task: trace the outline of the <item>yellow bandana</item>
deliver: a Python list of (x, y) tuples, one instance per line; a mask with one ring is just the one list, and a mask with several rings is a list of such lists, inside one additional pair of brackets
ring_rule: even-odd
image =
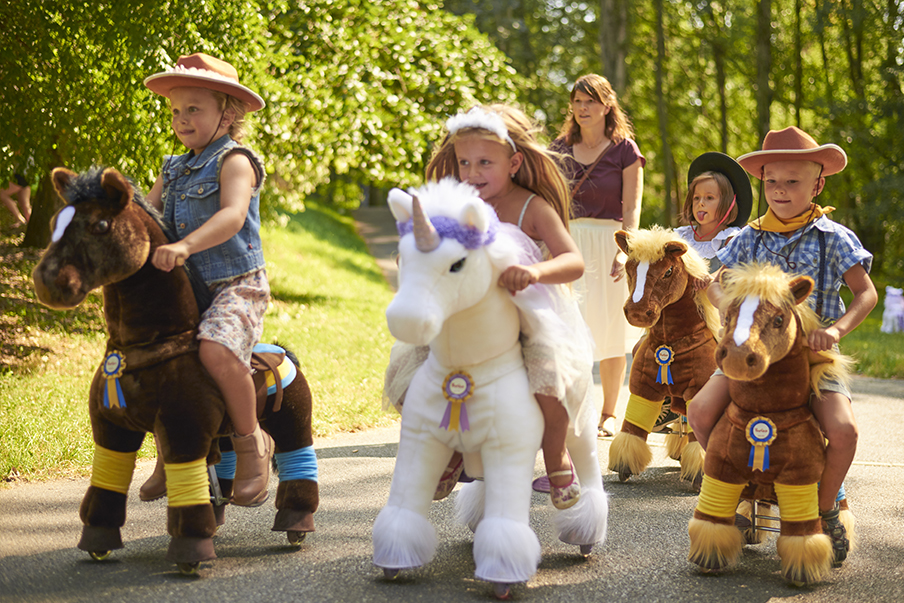
[(823, 207), (811, 202), (810, 209), (799, 215), (794, 217), (789, 220), (782, 220), (775, 215), (771, 207), (767, 209), (766, 214), (749, 224), (753, 229), (772, 232), (783, 233), (793, 232), (803, 227), (822, 216), (828, 214), (836, 209), (831, 206)]

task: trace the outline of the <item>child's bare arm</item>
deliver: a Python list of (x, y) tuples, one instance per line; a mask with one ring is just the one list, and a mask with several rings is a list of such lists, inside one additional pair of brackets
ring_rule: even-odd
[(551, 258), (530, 266), (511, 266), (499, 278), (499, 285), (512, 291), (519, 291), (534, 283), (557, 284), (572, 282), (582, 276), (584, 269), (584, 263), (576, 244), (567, 231), (558, 215), (545, 200), (538, 198), (529, 208), (523, 224), (524, 231), (531, 237), (544, 241), (550, 253)]
[(845, 282), (853, 293), (853, 300), (843, 316), (831, 326), (814, 331), (809, 338), (809, 346), (816, 352), (828, 350), (844, 336), (856, 328), (869, 314), (878, 302), (878, 296), (875, 287), (868, 274), (861, 264), (857, 264), (846, 271), (843, 276)]
[(210, 248), (228, 241), (240, 231), (244, 223), (249, 206), (256, 178), (255, 172), (248, 157), (240, 153), (232, 153), (224, 161), (220, 176), (220, 209), (201, 226), (178, 242), (158, 247), (154, 254), (152, 261), (155, 267), (165, 271), (170, 271), (175, 267), (183, 264), (190, 255)]

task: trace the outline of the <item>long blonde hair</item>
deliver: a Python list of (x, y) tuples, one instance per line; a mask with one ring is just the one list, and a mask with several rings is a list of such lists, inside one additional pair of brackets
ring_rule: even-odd
[(620, 106), (615, 92), (608, 80), (598, 74), (589, 74), (580, 77), (575, 83), (570, 93), (569, 114), (559, 133), (559, 138), (563, 138), (568, 146), (572, 146), (582, 140), (580, 127), (576, 121), (571, 106), (577, 92), (582, 92), (610, 109), (606, 116), (604, 134), (614, 145), (626, 139), (633, 139), (634, 133), (633, 127), (629, 119)]
[[(559, 156), (548, 150), (537, 141), (536, 134), (540, 129), (520, 110), (504, 104), (493, 104), (482, 109), (500, 116), (517, 151), (522, 153), (524, 159), (518, 171), (514, 176), (513, 182), (545, 199), (558, 214), (567, 230), (572, 216), (571, 197), (567, 179), (561, 169)], [(437, 181), (449, 175), (461, 180), (453, 143), (461, 137), (475, 135), (487, 140), (499, 143), (507, 149), (510, 157), (516, 152), (508, 142), (489, 130), (477, 127), (467, 127), (446, 135), (426, 167), (426, 181)]]

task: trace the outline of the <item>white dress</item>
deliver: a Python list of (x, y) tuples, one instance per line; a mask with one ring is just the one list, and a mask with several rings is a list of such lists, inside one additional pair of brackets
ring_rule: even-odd
[[(592, 398), (593, 340), (572, 291), (565, 285), (546, 285), (537, 283), (516, 294), (513, 298), (521, 313), (521, 335), (522, 351), (532, 394), (550, 395), (562, 402), (568, 413), (570, 421), (578, 436), (582, 425), (587, 424), (585, 413), (592, 415), (591, 423), (595, 422), (596, 410)], [(390, 406), (400, 410), (408, 386), (416, 371), (429, 355), (429, 347), (407, 344), (397, 341), (393, 346), (385, 376), (383, 394), (383, 409), (388, 410)], [(505, 236), (517, 243), (519, 249), (518, 260), (520, 265), (533, 265), (543, 260), (543, 253), (537, 243), (521, 231), (520, 224), (527, 207), (534, 194), (525, 203), (518, 225), (501, 222), (497, 236)]]
[(696, 251), (705, 259), (709, 261), (710, 274), (716, 271), (721, 265), (717, 257), (717, 252), (727, 244), (728, 240), (738, 234), (742, 230), (738, 227), (732, 226), (726, 228), (719, 232), (709, 241), (699, 241), (695, 239), (693, 228), (689, 225), (676, 228), (675, 231), (680, 236)]

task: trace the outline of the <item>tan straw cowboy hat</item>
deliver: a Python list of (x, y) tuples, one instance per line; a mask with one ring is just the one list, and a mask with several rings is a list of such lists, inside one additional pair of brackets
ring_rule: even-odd
[(765, 137), (762, 150), (748, 153), (739, 157), (737, 161), (747, 172), (758, 178), (762, 178), (762, 169), (765, 164), (782, 161), (810, 161), (822, 165), (822, 176), (828, 176), (842, 171), (846, 165), (847, 159), (845, 151), (835, 144), (820, 145), (809, 135), (796, 127), (792, 126), (782, 130), (770, 130)]
[(178, 87), (197, 87), (218, 91), (234, 97), (245, 103), (249, 112), (258, 111), (266, 105), (259, 95), (239, 83), (238, 74), (235, 68), (227, 62), (202, 53), (196, 53), (188, 56), (181, 56), (173, 69), (149, 76), (144, 81), (145, 86), (155, 93), (169, 98), (172, 89)]

